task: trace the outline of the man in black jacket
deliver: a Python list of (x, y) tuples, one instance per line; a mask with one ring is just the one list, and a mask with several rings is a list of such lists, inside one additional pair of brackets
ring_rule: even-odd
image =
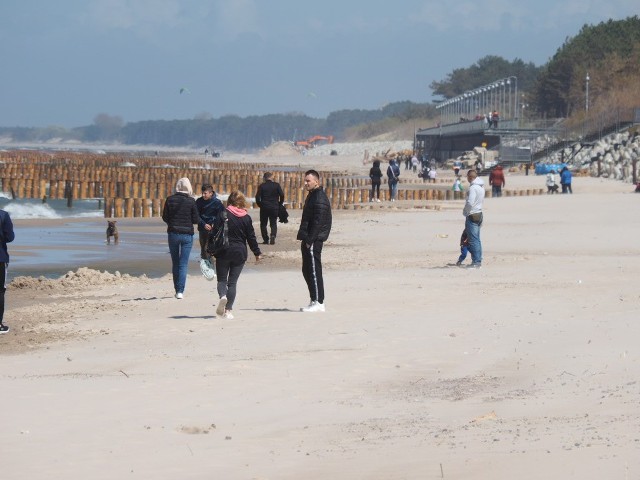
[(304, 174), (305, 189), (309, 192), (304, 205), (300, 227), (296, 238), (301, 241), (302, 263), (302, 272), (308, 287), (311, 301), (308, 306), (300, 310), (304, 312), (325, 312), (324, 297), (324, 286), (322, 272), (321, 254), (324, 241), (328, 239), (331, 230), (332, 218), (330, 201), (319, 183), (319, 173), (314, 170), (309, 170)]
[[(258, 188), (255, 197), (256, 202), (260, 210), (260, 229), (264, 244), (275, 244), (277, 232), (277, 224), (279, 207), (284, 201), (284, 194), (279, 183), (272, 181), (273, 174), (267, 171), (263, 176), (264, 182)], [(270, 237), (267, 230), (267, 222), (269, 223), (271, 231)]]

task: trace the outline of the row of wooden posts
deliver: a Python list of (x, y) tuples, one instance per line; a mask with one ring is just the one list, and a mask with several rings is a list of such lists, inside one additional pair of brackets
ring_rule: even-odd
[[(189, 178), (197, 195), (201, 184), (211, 183), (215, 191), (223, 194), (239, 189), (249, 198), (253, 198), (265, 171), (272, 171), (274, 180), (281, 184), (289, 209), (301, 209), (304, 202), (304, 169), (261, 164), (240, 164), (228, 162), (158, 158), (136, 158), (119, 155), (94, 155), (67, 153), (53, 155), (36, 152), (0, 152), (0, 187), (15, 198), (65, 199), (70, 207), (75, 199), (104, 199), (104, 217), (160, 217), (166, 197), (173, 193), (176, 181), (183, 177)], [(320, 172), (325, 189), (335, 209), (350, 208), (370, 202), (370, 178), (343, 172)], [(414, 177), (401, 179), (397, 199), (426, 202), (462, 199), (462, 193), (445, 188), (442, 179), (435, 184), (425, 184), (421, 178)], [(528, 190), (524, 191), (506, 191), (504, 196), (542, 193)], [(380, 193), (384, 200), (389, 200), (389, 191), (383, 187)]]

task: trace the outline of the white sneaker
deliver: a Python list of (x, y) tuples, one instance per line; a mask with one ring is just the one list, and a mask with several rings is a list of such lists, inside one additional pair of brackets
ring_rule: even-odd
[(225, 311), (223, 315), (223, 318), (228, 319), (233, 319), (234, 317), (231, 312), (232, 311)]
[(179, 292), (175, 294), (175, 298), (178, 299), (183, 299), (183, 293)]
[(223, 296), (219, 301), (216, 311), (216, 315), (220, 316), (224, 315), (227, 302), (227, 297)]
[(325, 305), (316, 301), (312, 301), (310, 305), (301, 309), (302, 312), (325, 312)]
[(382, 201), (378, 198), (377, 200), (376, 198), (376, 202), (379, 203)]

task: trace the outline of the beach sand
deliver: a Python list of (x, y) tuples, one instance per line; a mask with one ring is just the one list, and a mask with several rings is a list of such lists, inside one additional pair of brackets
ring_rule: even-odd
[[(258, 266), (250, 260), (240, 279), (233, 321), (215, 317), (215, 286), (192, 269), (183, 300), (174, 299), (170, 276), (148, 279), (83, 270), (61, 280), (24, 280), (8, 289), (6, 320), (13, 330), (0, 337), (2, 410), (0, 438), (3, 478), (302, 479), (563, 479), (640, 478), (640, 323), (638, 198), (630, 185), (594, 178), (574, 178), (574, 195), (487, 198), (482, 233), (484, 264), (480, 271), (455, 267), (463, 224), (462, 201), (442, 203), (440, 210), (409, 209), (384, 203), (379, 209), (334, 211), (334, 228), (324, 250), (327, 313), (303, 314), (298, 309), (308, 303), (295, 236), (301, 211), (293, 211), (288, 225), (281, 225), (277, 246), (262, 246), (266, 257)], [(507, 188), (543, 188), (543, 177), (507, 174)], [(355, 157), (348, 166), (358, 169)]]

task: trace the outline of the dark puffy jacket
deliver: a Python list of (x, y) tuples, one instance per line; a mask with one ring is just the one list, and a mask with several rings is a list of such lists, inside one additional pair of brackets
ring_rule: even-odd
[(256, 239), (255, 231), (253, 227), (252, 220), (249, 215), (238, 217), (227, 209), (229, 247), (222, 253), (216, 256), (217, 259), (225, 259), (237, 264), (246, 262), (248, 257), (247, 248), (247, 243), (255, 256), (262, 255)]
[(400, 174), (400, 169), (398, 165), (394, 162), (389, 165), (387, 169), (387, 175), (389, 184), (390, 183), (398, 183)]
[(12, 221), (9, 214), (3, 210), (0, 210), (0, 262), (9, 263), (9, 256), (7, 247), (7, 243), (12, 242), (15, 237)]
[(198, 224), (199, 218), (197, 207), (194, 199), (185, 193), (177, 192), (167, 198), (163, 209), (162, 216), (163, 221), (167, 224), (167, 233), (189, 234), (194, 235), (194, 224)]
[(381, 178), (382, 180), (383, 174), (379, 166), (380, 165), (376, 166), (373, 166), (370, 170), (369, 175), (373, 183), (381, 183)]
[(310, 192), (305, 200), (300, 227), (296, 238), (303, 241), (308, 244), (312, 244), (316, 241), (327, 241), (331, 230), (332, 220), (331, 206), (328, 198), (322, 187), (318, 187)]
[(280, 204), (284, 202), (284, 194), (280, 185), (280, 184), (271, 180), (267, 180), (259, 186), (255, 196), (256, 204), (262, 209), (276, 213), (277, 213)]

